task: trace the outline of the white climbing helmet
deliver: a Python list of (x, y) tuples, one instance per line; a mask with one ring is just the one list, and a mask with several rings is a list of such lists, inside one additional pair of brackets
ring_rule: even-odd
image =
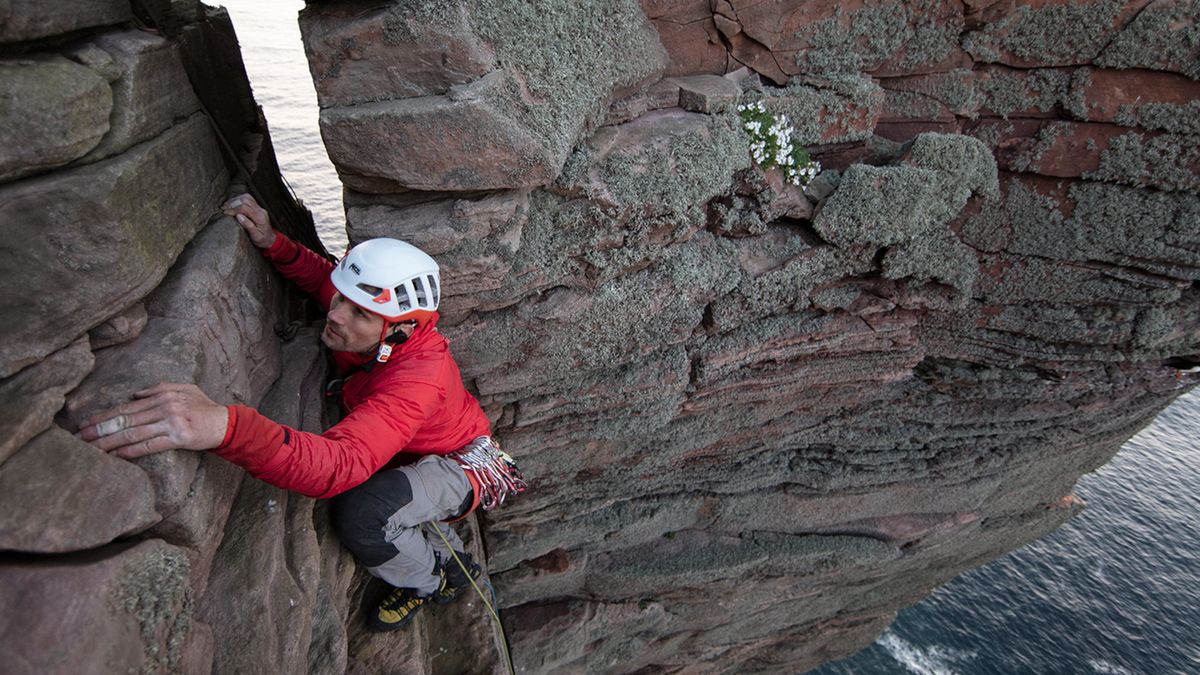
[(376, 238), (359, 244), (350, 250), (331, 273), (331, 282), (344, 297), (365, 310), (382, 316), (390, 322), (413, 320), (422, 322), (438, 307), (440, 294), (439, 266), (432, 257), (407, 242), (388, 238)]

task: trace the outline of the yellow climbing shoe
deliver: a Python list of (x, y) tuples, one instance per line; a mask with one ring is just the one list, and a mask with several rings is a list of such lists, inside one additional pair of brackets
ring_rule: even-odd
[(369, 618), (368, 627), (375, 632), (383, 632), (401, 629), (409, 624), (419, 610), (427, 604), (434, 602), (436, 597), (446, 588), (446, 577), (442, 572), (440, 587), (431, 594), (424, 596), (418, 595), (412, 588), (394, 588), (379, 604)]

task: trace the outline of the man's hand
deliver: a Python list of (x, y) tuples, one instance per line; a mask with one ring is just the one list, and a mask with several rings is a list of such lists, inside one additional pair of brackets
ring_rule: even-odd
[(222, 206), (222, 211), (227, 215), (233, 216), (248, 234), (253, 244), (260, 249), (268, 249), (275, 242), (276, 234), (270, 223), (269, 216), (265, 209), (261, 207), (250, 194), (242, 194), (231, 199)]
[(135, 400), (91, 417), (81, 425), (80, 436), (98, 448), (126, 459), (132, 459), (172, 449), (206, 450), (217, 447), (224, 439), (228, 425), (228, 413), (226, 408), (213, 402), (195, 385), (163, 383), (136, 393)]

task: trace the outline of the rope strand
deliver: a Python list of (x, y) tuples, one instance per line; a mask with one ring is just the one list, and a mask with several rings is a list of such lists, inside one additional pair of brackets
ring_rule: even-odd
[(501, 645), (510, 675), (515, 675), (515, 670), (509, 649), (507, 638), (497, 611), (484, 594), (482, 590), (471, 575), (468, 568), (455, 551), (436, 523), (429, 522), (425, 525), (431, 525), (434, 532), (436, 532), (453, 558), (460, 567), (468, 580), (494, 619), (501, 638)]

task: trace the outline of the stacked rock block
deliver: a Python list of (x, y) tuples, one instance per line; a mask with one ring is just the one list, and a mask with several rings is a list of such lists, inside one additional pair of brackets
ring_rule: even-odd
[[(295, 505), (278, 495), (280, 516), (260, 518), (263, 487), (224, 461), (193, 452), (170, 452), (130, 462), (103, 453), (73, 436), (80, 420), (160, 381), (196, 383), (218, 402), (260, 405), (281, 370), (277, 326), (287, 314), (282, 286), (231, 219), (219, 216), (219, 206), (234, 189), (234, 166), (244, 166), (268, 196), (284, 193), (226, 13), (193, 3), (8, 1), (0, 11), (0, 267), (5, 289), (0, 304), (7, 316), (0, 339), (0, 514), (0, 647), (6, 673), (249, 672), (229, 633), (266, 608), (289, 604), (282, 579), (301, 576), (306, 594), (295, 594), (291, 614), (254, 629), (255, 655), (278, 634), (298, 643), (298, 661), (272, 660), (294, 672), (308, 669), (310, 643), (345, 641), (344, 616), (329, 620), (339, 605), (317, 602), (309, 568), (319, 564), (311, 499)], [(258, 553), (273, 541), (278, 548), (247, 564), (228, 552), (234, 541)], [(336, 649), (324, 649), (325, 673), (345, 670), (344, 647), (339, 665)], [(213, 126), (221, 127), (239, 157), (224, 154)], [(283, 401), (272, 408), (283, 421), (302, 426)], [(235, 596), (253, 605), (243, 616), (227, 606)], [(315, 340), (309, 337), (308, 361), (315, 362)]]
[[(506, 448), (522, 462), (534, 488), (482, 526), (517, 666), (527, 672), (798, 672), (866, 646), (906, 606), (961, 572), (1051, 531), (1079, 510), (1071, 488), (1196, 379), (1200, 321), (1199, 5), (1177, 0), (766, 3), (713, 0), (518, 3), (312, 2), (300, 16), (328, 149), (345, 183), (350, 238), (395, 235), (437, 255), (445, 271), (442, 325)], [(806, 192), (752, 166), (734, 106), (756, 100), (789, 119), (826, 170)]]

